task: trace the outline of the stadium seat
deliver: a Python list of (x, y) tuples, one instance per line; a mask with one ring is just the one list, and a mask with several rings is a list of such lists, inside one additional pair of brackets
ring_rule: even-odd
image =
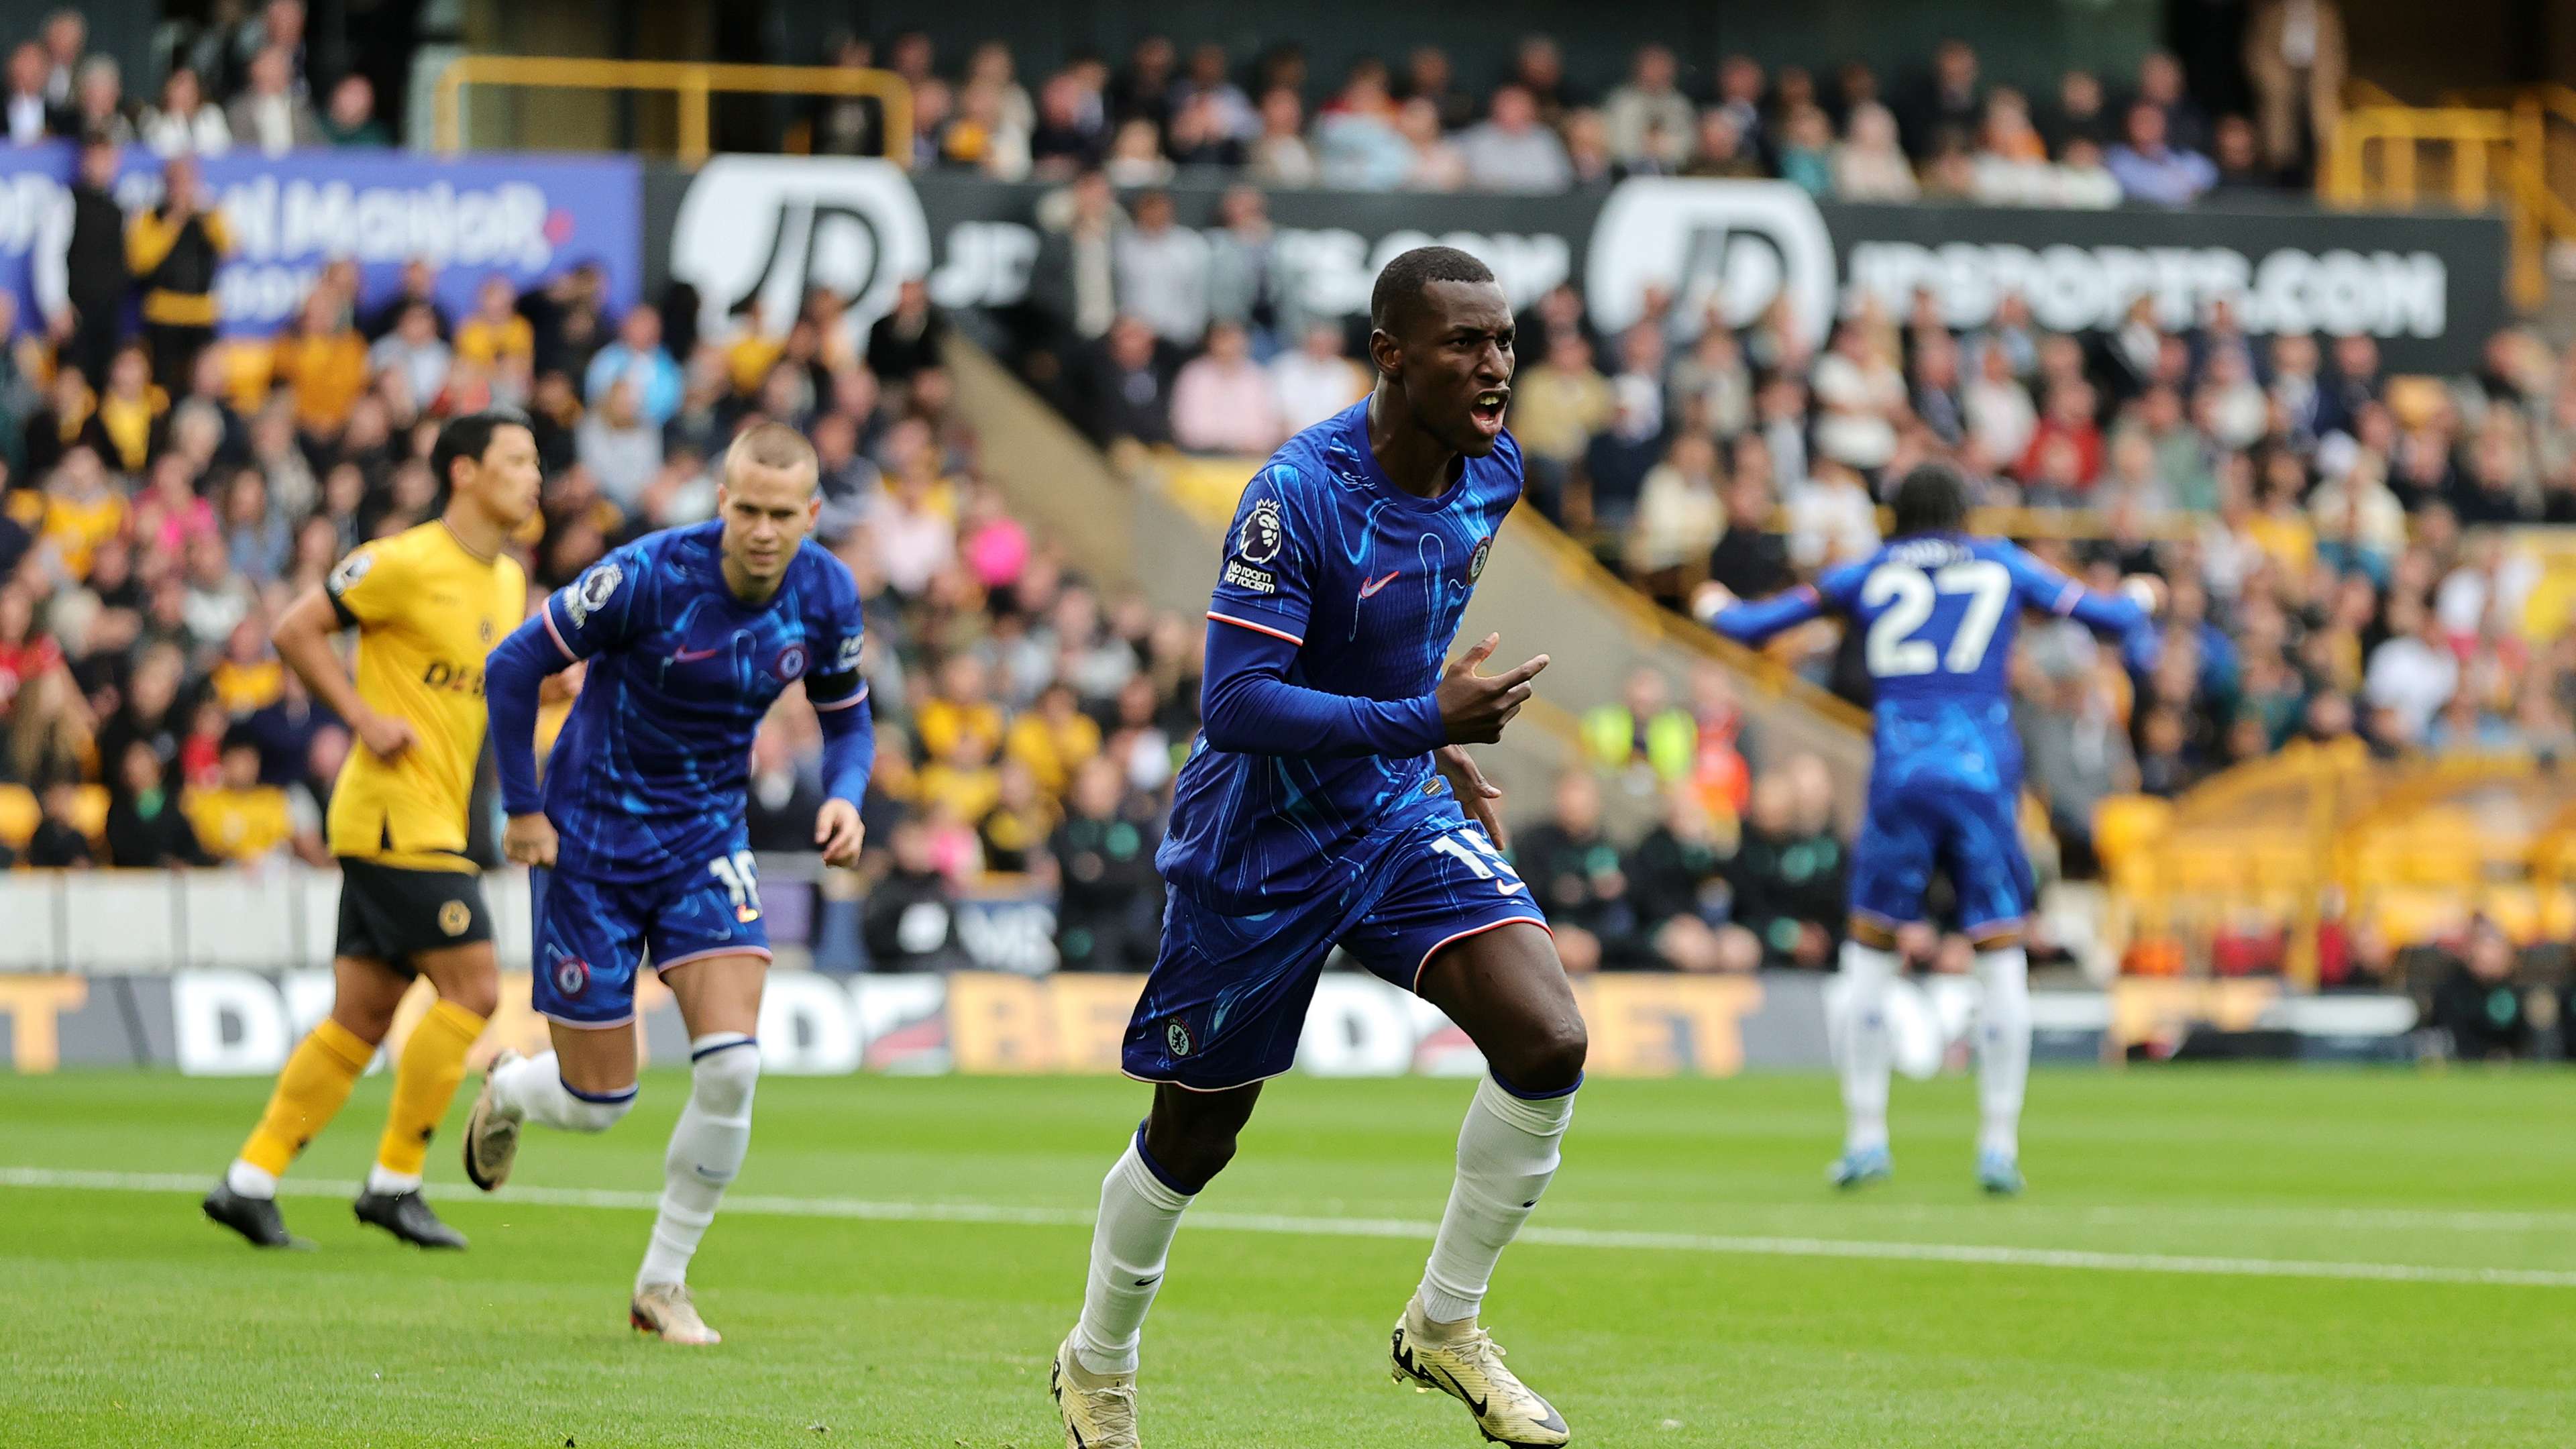
[(20, 785), (0, 785), (0, 841), (13, 850), (24, 850), (41, 819), (41, 808), (32, 793)]
[(74, 824), (94, 842), (103, 840), (105, 827), (110, 804), (110, 793), (104, 785), (86, 784), (77, 787), (72, 819)]

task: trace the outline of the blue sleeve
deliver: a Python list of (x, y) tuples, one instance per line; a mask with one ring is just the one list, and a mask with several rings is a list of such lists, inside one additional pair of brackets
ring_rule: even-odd
[(805, 680), (806, 695), (816, 712), (824, 736), (823, 769), (827, 797), (862, 804), (875, 756), (869, 688), (861, 669), (864, 641), (862, 609), (856, 585), (843, 565), (833, 559), (823, 607), (807, 626), (821, 646), (816, 671)]
[(824, 740), (822, 763), (827, 797), (863, 805), (874, 758), (872, 715), (864, 687), (842, 707), (818, 708), (818, 720)]
[(1409, 757), (1426, 753), (1448, 742), (1433, 695), (1391, 702), (1340, 695), (1289, 684), (1286, 677), (1299, 645), (1272, 631), (1220, 622), (1209, 625), (1202, 730), (1211, 747), (1237, 753), (1264, 755)]
[(1314, 526), (1300, 505), (1300, 476), (1296, 466), (1276, 461), (1255, 475), (1244, 491), (1226, 538), (1227, 552), (1208, 612), (1208, 617), (1274, 635), (1293, 644), (1302, 644), (1310, 611), (1316, 561)]
[(1824, 601), (1814, 585), (1801, 585), (1761, 601), (1732, 603), (1707, 620), (1713, 631), (1739, 643), (1757, 646), (1781, 632), (1819, 617), (1824, 611)]
[(2128, 667), (2142, 671), (2152, 667), (2160, 644), (2151, 614), (2131, 597), (2096, 592), (2063, 575), (2018, 547), (2008, 547), (2001, 556), (2014, 580), (2017, 596), (2026, 607), (2077, 620), (2099, 633), (2117, 636)]
[(541, 681), (571, 662), (551, 638), (543, 615), (525, 621), (486, 657), (485, 690), (490, 736), (505, 813), (513, 816), (534, 813), (542, 807), (533, 745)]

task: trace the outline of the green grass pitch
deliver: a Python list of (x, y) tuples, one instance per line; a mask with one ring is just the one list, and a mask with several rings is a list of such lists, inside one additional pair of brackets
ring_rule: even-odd
[[(1963, 1080), (1898, 1085), (1895, 1183), (1846, 1199), (1822, 1185), (1839, 1118), (1826, 1077), (1589, 1084), (1535, 1240), (1506, 1255), (1484, 1319), (1589, 1446), (2513, 1446), (2576, 1441), (2576, 1074), (2143, 1070), (2041, 1073), (2032, 1085), (2024, 1200), (1986, 1202), (1969, 1182), (1973, 1089)], [(601, 1140), (531, 1133), (513, 1186), (553, 1192), (537, 1201), (472, 1197), (452, 1158), (462, 1099), (431, 1159), (444, 1213), (475, 1240), (469, 1254), (427, 1257), (353, 1223), (343, 1201), (303, 1194), (285, 1205), (318, 1252), (257, 1255), (201, 1219), (188, 1191), (223, 1165), (265, 1094), (265, 1083), (74, 1072), (0, 1081), (0, 1443), (14, 1446), (855, 1445), (1037, 1449), (1058, 1442), (1044, 1393), (1048, 1357), (1076, 1311), (1096, 1183), (1144, 1105), (1144, 1088), (1114, 1079), (768, 1079), (749, 1163), (692, 1274), (721, 1348), (679, 1351), (630, 1333), (623, 1306), (684, 1077), (654, 1073), (633, 1116)], [(1474, 1446), (1462, 1409), (1387, 1382), (1385, 1336), (1420, 1269), (1468, 1083), (1289, 1079), (1273, 1084), (1236, 1163), (1185, 1223), (1148, 1333), (1140, 1404), (1150, 1446)], [(324, 1185), (363, 1173), (387, 1087), (373, 1076), (289, 1181)]]

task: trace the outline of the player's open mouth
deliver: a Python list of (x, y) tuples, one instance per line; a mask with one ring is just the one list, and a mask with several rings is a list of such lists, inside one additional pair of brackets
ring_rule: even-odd
[(1478, 392), (1471, 403), (1471, 416), (1480, 429), (1490, 434), (1499, 432), (1510, 395), (1508, 388), (1492, 388)]

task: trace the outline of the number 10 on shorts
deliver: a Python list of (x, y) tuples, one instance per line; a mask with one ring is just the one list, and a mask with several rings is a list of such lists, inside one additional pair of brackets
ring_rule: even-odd
[(745, 924), (757, 920), (761, 915), (755, 859), (750, 850), (744, 849), (710, 860), (706, 869), (723, 883), (731, 896), (737, 920)]

